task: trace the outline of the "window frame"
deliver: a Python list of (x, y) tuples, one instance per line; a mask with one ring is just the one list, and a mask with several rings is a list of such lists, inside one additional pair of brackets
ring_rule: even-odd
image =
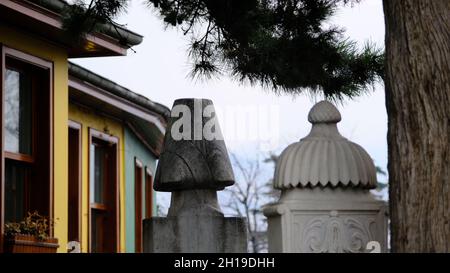
[(141, 161), (135, 156), (134, 165), (134, 202), (135, 210), (134, 208), (135, 214), (135, 252), (140, 254), (143, 250), (143, 230), (142, 226), (143, 216), (143, 199), (144, 167)]
[[(82, 124), (75, 121), (69, 120), (68, 123), (68, 131), (72, 130), (76, 131), (78, 143), (77, 144), (77, 153), (78, 151), (77, 164), (78, 169), (77, 172), (77, 201), (78, 214), (77, 217), (77, 234), (78, 240), (81, 248), (82, 238), (82, 181), (82, 140)], [(68, 191), (68, 195), (70, 195), (70, 189), (71, 191), (70, 183), (69, 179)], [(68, 227), (69, 225), (70, 217), (72, 217), (68, 214)], [(69, 240), (69, 229), (68, 232), (68, 242)], [(69, 133), (69, 142), (70, 140), (70, 131)], [(70, 202), (70, 197), (68, 197), (68, 201)], [(70, 176), (69, 168), (68, 173)]]
[[(4, 151), (5, 158), (30, 163), (34, 163), (37, 151), (36, 147), (37, 143), (36, 138), (37, 140), (37, 125), (36, 127), (37, 122), (36, 115), (31, 115), (31, 154), (25, 154), (20, 152), (16, 152)], [(27, 68), (25, 62), (23, 60), (10, 56), (7, 57), (13, 60), (17, 64), (9, 65), (11, 66), (6, 65), (6, 57), (5, 60), (5, 64), (4, 69), (14, 70), (18, 72), (31, 72)], [(31, 79), (32, 81), (32, 88), (33, 88), (31, 96), (31, 105), (32, 109), (31, 114), (36, 110), (36, 100), (37, 102), (36, 96), (35, 85), (36, 87), (35, 76)], [(36, 65), (29, 63), (34, 66)]]
[(153, 174), (149, 167), (147, 167), (149, 166), (145, 167), (145, 198), (145, 218), (148, 219), (152, 217), (153, 217)]
[(92, 252), (92, 209), (106, 210), (107, 208), (101, 204), (91, 203), (91, 163), (92, 159), (90, 150), (93, 143), (94, 139), (97, 139), (115, 145), (115, 162), (116, 170), (117, 171), (113, 172), (115, 177), (114, 186), (115, 191), (116, 195), (114, 200), (115, 218), (115, 226), (116, 232), (115, 236), (116, 238), (115, 251), (117, 254), (120, 250), (120, 189), (119, 185), (120, 179), (120, 171), (119, 173), (120, 165), (119, 158), (120, 156), (119, 151), (120, 151), (119, 147), (120, 141), (119, 137), (109, 135), (93, 128), (89, 127), (88, 130), (88, 174), (88, 185), (87, 189), (88, 193), (87, 200), (88, 204), (88, 232), (87, 236), (88, 240), (88, 252)]
[[(17, 154), (6, 152), (4, 146), (4, 126), (5, 90), (4, 79), (5, 81), (6, 58), (10, 58), (36, 67), (47, 71), (48, 79), (43, 79), (46, 83), (46, 87), (48, 87), (48, 103), (49, 107), (48, 118), (49, 138), (48, 143), (49, 143), (47, 152), (49, 157), (48, 168), (49, 199), (48, 201), (49, 207), (48, 209), (49, 213), (48, 217), (53, 220), (54, 210), (54, 198), (53, 194), (54, 190), (53, 157), (54, 158), (53, 152), (54, 148), (53, 135), (54, 130), (53, 121), (54, 112), (53, 111), (54, 106), (53, 103), (54, 83), (53, 85), (54, 71), (53, 62), (12, 48), (0, 43), (0, 123), (1, 127), (0, 132), (0, 213), (0, 252), (3, 252), (4, 231), (5, 199), (4, 193), (5, 191), (5, 158), (22, 161), (30, 161), (32, 158), (19, 156), (12, 158), (10, 158)], [(35, 143), (37, 136), (32, 134), (32, 150), (33, 158), (35, 155)], [(49, 235), (53, 237), (54, 231), (53, 226), (50, 226)], [(34, 134), (36, 131), (34, 127), (36, 124), (33, 114), (33, 126), (32, 130)], [(31, 101), (35, 101), (34, 97)]]

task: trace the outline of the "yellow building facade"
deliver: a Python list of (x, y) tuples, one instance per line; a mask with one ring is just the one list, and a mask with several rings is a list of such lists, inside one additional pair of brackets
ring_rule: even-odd
[[(98, 116), (89, 109), (84, 108), (70, 103), (69, 108), (69, 120), (77, 123), (81, 125), (81, 137), (82, 151), (89, 151), (89, 130), (94, 129), (102, 132), (107, 131), (109, 135), (116, 137), (119, 141), (119, 166), (122, 166), (118, 169), (119, 173), (119, 185), (120, 215), (125, 215), (125, 194), (125, 175), (123, 165), (124, 165), (124, 134), (122, 124), (110, 118), (103, 116)], [(82, 202), (81, 237), (81, 250), (84, 252), (88, 252), (88, 235), (89, 211), (88, 205), (89, 203), (88, 197), (89, 179), (89, 157), (88, 153), (82, 153), (81, 179), (82, 197), (81, 204)], [(120, 252), (125, 252), (125, 218), (121, 216), (119, 225), (121, 230), (120, 235), (120, 241), (119, 246)], [(66, 202), (62, 200), (61, 203)]]
[[(5, 224), (24, 216), (29, 211), (36, 209), (54, 222), (49, 235), (58, 239), (58, 252), (67, 252), (68, 241), (76, 241), (82, 252), (141, 252), (142, 237), (139, 222), (153, 212), (154, 194), (151, 189), (152, 175), (159, 155), (168, 114), (167, 108), (135, 94), (129, 90), (94, 73), (69, 62), (70, 57), (125, 56), (128, 47), (140, 43), (143, 37), (120, 27), (120, 34), (111, 32), (110, 28), (91, 34), (80, 44), (74, 44), (63, 31), (60, 13), (66, 2), (58, 0), (46, 0), (41, 6), (28, 1), (0, 1), (1, 91), (2, 95), (1, 110), (2, 130), (1, 161), (0, 230), (1, 236), (0, 251), (5, 251)], [(107, 242), (104, 238), (112, 236), (117, 239), (113, 242)], [(115, 229), (108, 229), (106, 223), (115, 223)], [(110, 201), (102, 199), (113, 194), (115, 199)], [(114, 144), (115, 150), (109, 154), (107, 148)], [(126, 37), (127, 43), (119, 42), (119, 37)], [(102, 173), (103, 168), (111, 169)]]

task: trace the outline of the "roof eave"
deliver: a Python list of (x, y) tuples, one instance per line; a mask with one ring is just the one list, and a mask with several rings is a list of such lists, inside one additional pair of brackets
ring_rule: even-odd
[(38, 4), (27, 1), (4, 0), (0, 0), (0, 13), (3, 13), (1, 17), (2, 21), (6, 21), (15, 26), (23, 29), (28, 32), (35, 33), (44, 38), (60, 44), (68, 49), (69, 58), (81, 57), (120, 56), (126, 55), (128, 49), (142, 42), (143, 37), (118, 25), (106, 24), (100, 26), (99, 31), (88, 34), (82, 42), (74, 46), (73, 42), (64, 30), (61, 15), (62, 5), (69, 5), (61, 0), (40, 0)]
[(122, 120), (134, 132), (139, 132), (140, 139), (158, 159), (161, 152), (163, 140), (170, 112), (169, 108), (161, 104), (152, 101), (143, 96), (137, 94), (128, 89), (73, 63), (69, 63), (69, 82), (70, 100), (78, 103), (93, 109), (97, 112), (106, 114)]

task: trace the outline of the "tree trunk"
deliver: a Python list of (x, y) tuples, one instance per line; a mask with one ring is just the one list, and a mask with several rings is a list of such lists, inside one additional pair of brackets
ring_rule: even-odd
[(383, 0), (386, 26), (386, 104), (388, 116), (388, 165), (390, 186), (391, 247), (394, 252), (450, 252), (450, 180), (449, 176), (450, 160), (450, 141), (449, 136), (450, 124), (450, 87), (449, 80), (450, 70), (449, 66), (450, 60), (450, 0)]

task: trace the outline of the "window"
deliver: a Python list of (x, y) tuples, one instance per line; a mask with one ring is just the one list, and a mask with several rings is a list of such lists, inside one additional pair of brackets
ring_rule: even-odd
[(145, 172), (142, 163), (139, 159), (135, 158), (135, 165), (134, 169), (135, 179), (135, 241), (135, 252), (139, 253), (143, 251), (143, 217), (148, 218), (152, 217), (152, 205), (153, 199), (152, 197), (153, 193), (152, 184), (153, 182), (151, 173), (147, 166), (145, 168)]
[(4, 223), (21, 220), (30, 211), (37, 211), (43, 215), (52, 217), (52, 173), (51, 169), (52, 147), (52, 124), (51, 120), (52, 98), (51, 84), (52, 80), (52, 63), (7, 47), (1, 47), (1, 100), (2, 137), (1, 154), (4, 161), (4, 169), (0, 169), (2, 182), (1, 186), (0, 203), (5, 205), (1, 209), (0, 226), (2, 235)]
[(5, 222), (13, 222), (20, 221), (30, 209), (28, 193), (28, 189), (30, 182), (32, 164), (34, 161), (34, 155), (32, 152), (32, 141), (33, 135), (32, 124), (32, 114), (33, 109), (32, 100), (35, 91), (32, 83), (34, 75), (31, 66), (17, 60), (8, 57), (6, 62), (4, 84), (4, 132), (5, 176)]
[(90, 156), (89, 160), (90, 164), (89, 198), (90, 208), (90, 252), (106, 252), (108, 253), (117, 252), (119, 248), (119, 222), (118, 195), (119, 197), (118, 185), (117, 160), (118, 138), (102, 133), (93, 129), (89, 129), (90, 141)]
[(32, 103), (33, 91), (32, 78), (33, 74), (23, 65), (16, 63), (15, 66), (11, 60), (5, 70), (5, 104), (5, 117), (4, 121), (5, 129), (4, 131), (5, 151), (11, 153), (26, 156), (32, 156)]
[(68, 241), (76, 241), (81, 242), (81, 124), (69, 120), (68, 136), (69, 134), (68, 161), (68, 170), (69, 174), (68, 185)]
[(153, 177), (151, 172), (149, 168), (147, 167), (146, 166), (145, 175), (145, 195), (146, 193), (145, 200), (145, 212), (146, 218), (150, 218), (154, 215), (152, 215), (153, 207)]
[(143, 189), (142, 191), (143, 183), (143, 167), (141, 162), (135, 157), (135, 252), (138, 253), (142, 252), (142, 240), (143, 234), (142, 235), (143, 206)]

